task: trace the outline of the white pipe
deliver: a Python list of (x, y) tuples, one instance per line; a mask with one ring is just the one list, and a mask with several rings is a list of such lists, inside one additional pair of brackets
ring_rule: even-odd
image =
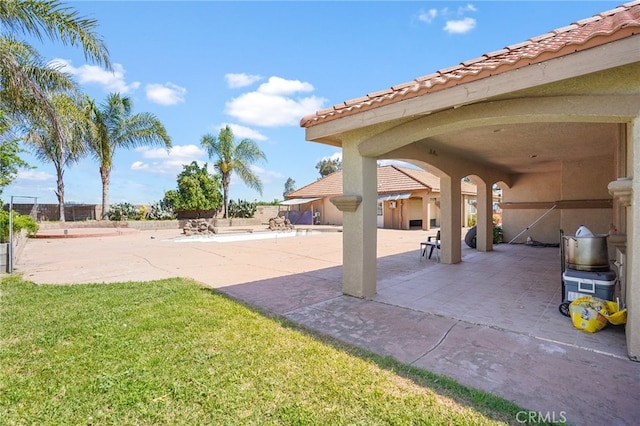
[(513, 238), (513, 239), (509, 241), (509, 244), (513, 243), (514, 239), (515, 240), (534, 226), (547, 215), (558, 206), (555, 204), (536, 220), (527, 227)]

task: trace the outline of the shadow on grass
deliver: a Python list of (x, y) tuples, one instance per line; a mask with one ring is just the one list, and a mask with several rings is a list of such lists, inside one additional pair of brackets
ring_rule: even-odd
[(508, 424), (518, 425), (525, 424), (553, 424), (537, 418), (533, 421), (522, 421), (526, 416), (517, 413), (533, 412), (504, 399), (481, 390), (462, 385), (450, 378), (402, 362), (390, 355), (381, 355), (350, 342), (330, 335), (287, 317), (288, 313), (312, 304), (343, 298), (366, 302), (360, 299), (343, 296), (341, 290), (341, 267), (324, 269), (321, 274), (300, 274), (236, 285), (209, 291), (225, 297), (250, 309), (269, 319), (277, 322), (282, 326), (302, 333), (320, 342), (338, 350), (372, 363), (381, 368), (454, 401), (459, 405), (468, 407), (490, 419)]

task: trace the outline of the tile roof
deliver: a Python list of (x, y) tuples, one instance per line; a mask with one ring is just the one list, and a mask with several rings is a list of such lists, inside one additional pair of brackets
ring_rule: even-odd
[(640, 27), (640, 0), (636, 0), (622, 5), (616, 8), (576, 22), (570, 25), (530, 39), (524, 42), (506, 47), (500, 50), (485, 54), (480, 57), (462, 63), (387, 89), (369, 94), (363, 97), (346, 101), (331, 108), (301, 118), (300, 126), (306, 128), (328, 121), (444, 89), (460, 84), (465, 83), (584, 50), (638, 34)]
[[(428, 190), (432, 192), (439, 192), (440, 188), (440, 179), (436, 176), (423, 170), (409, 168), (391, 165), (377, 167), (377, 172), (378, 194), (388, 194), (404, 192), (411, 192)], [(305, 186), (291, 192), (286, 195), (285, 199), (300, 198), (323, 197), (337, 195), (341, 195), (343, 191), (343, 175), (342, 171), (337, 171)], [(476, 194), (476, 186), (462, 181), (462, 193)]]

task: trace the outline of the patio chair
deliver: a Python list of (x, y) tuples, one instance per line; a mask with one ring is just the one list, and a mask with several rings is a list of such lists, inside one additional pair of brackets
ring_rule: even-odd
[(441, 244), (440, 237), (440, 230), (438, 230), (436, 236), (429, 236), (426, 242), (420, 242), (420, 259), (426, 256), (427, 249), (429, 250), (428, 259), (432, 257), (434, 250), (436, 251), (436, 262), (439, 263), (439, 258), (440, 242)]

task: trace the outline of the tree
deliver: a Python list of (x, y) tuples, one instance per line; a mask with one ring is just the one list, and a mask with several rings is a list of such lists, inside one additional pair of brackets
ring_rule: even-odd
[(45, 115), (51, 123), (51, 127), (57, 134), (57, 139), (61, 144), (64, 130), (58, 120), (54, 106), (50, 104), (48, 92), (54, 90), (69, 90), (73, 88), (73, 82), (57, 67), (45, 65), (36, 49), (24, 42), (16, 39), (15, 35), (25, 35), (32, 36), (40, 40), (47, 38), (53, 41), (59, 41), (66, 45), (82, 47), (87, 60), (103, 65), (111, 70), (108, 51), (103, 41), (96, 33), (97, 21), (80, 17), (76, 11), (55, 0), (34, 0), (30, 1), (4, 0), (0, 2), (0, 101), (5, 112), (13, 117), (28, 121), (41, 121)]
[(315, 167), (319, 172), (322, 178), (334, 172), (342, 170), (342, 161), (336, 158), (337, 159), (325, 159), (318, 162)]
[(247, 186), (258, 191), (262, 195), (263, 186), (259, 178), (251, 169), (251, 165), (258, 160), (266, 160), (266, 156), (260, 149), (256, 143), (249, 139), (244, 139), (235, 144), (233, 132), (229, 126), (225, 126), (225, 128), (221, 129), (217, 139), (208, 133), (202, 137), (201, 144), (207, 151), (209, 159), (214, 159), (214, 168), (219, 172), (222, 179), (224, 210), (224, 218), (228, 218), (229, 186), (232, 173), (236, 173)]
[(19, 147), (19, 139), (12, 138), (8, 131), (8, 125), (6, 119), (0, 110), (0, 195), (2, 194), (2, 190), (14, 180), (20, 168), (30, 168), (29, 164), (24, 161), (19, 155), (25, 151)]
[(113, 158), (118, 148), (132, 148), (145, 145), (165, 146), (168, 150), (171, 146), (171, 141), (164, 126), (156, 116), (150, 113), (144, 113), (132, 114), (132, 103), (129, 97), (124, 97), (117, 93), (112, 93), (107, 98), (106, 102), (98, 107), (93, 101), (89, 101), (88, 115), (92, 124), (87, 141), (89, 149), (93, 156), (99, 163), (99, 169), (102, 185), (102, 217), (105, 218), (109, 209), (108, 199), (109, 195), (110, 176), (113, 166)]
[(212, 175), (208, 173), (206, 163), (202, 168), (198, 166), (197, 162), (193, 161), (190, 165), (183, 165), (183, 171), (177, 176), (177, 190), (166, 191), (163, 203), (177, 211), (193, 210), (197, 212), (199, 217), (203, 211), (213, 210), (216, 211), (220, 209), (222, 202), (220, 177), (216, 175)]
[(287, 194), (295, 190), (296, 183), (295, 182), (290, 176), (286, 181), (284, 185), (284, 187), (283, 198)]
[(83, 109), (84, 105), (81, 101), (65, 93), (50, 94), (49, 102), (58, 118), (58, 129), (46, 116), (32, 117), (33, 121), (25, 137), (25, 142), (34, 148), (36, 157), (45, 162), (51, 162), (56, 169), (57, 181), (56, 195), (59, 203), (60, 222), (65, 222), (64, 184), (63, 180), (65, 168), (79, 160), (86, 153), (86, 146), (84, 142), (87, 128)]

